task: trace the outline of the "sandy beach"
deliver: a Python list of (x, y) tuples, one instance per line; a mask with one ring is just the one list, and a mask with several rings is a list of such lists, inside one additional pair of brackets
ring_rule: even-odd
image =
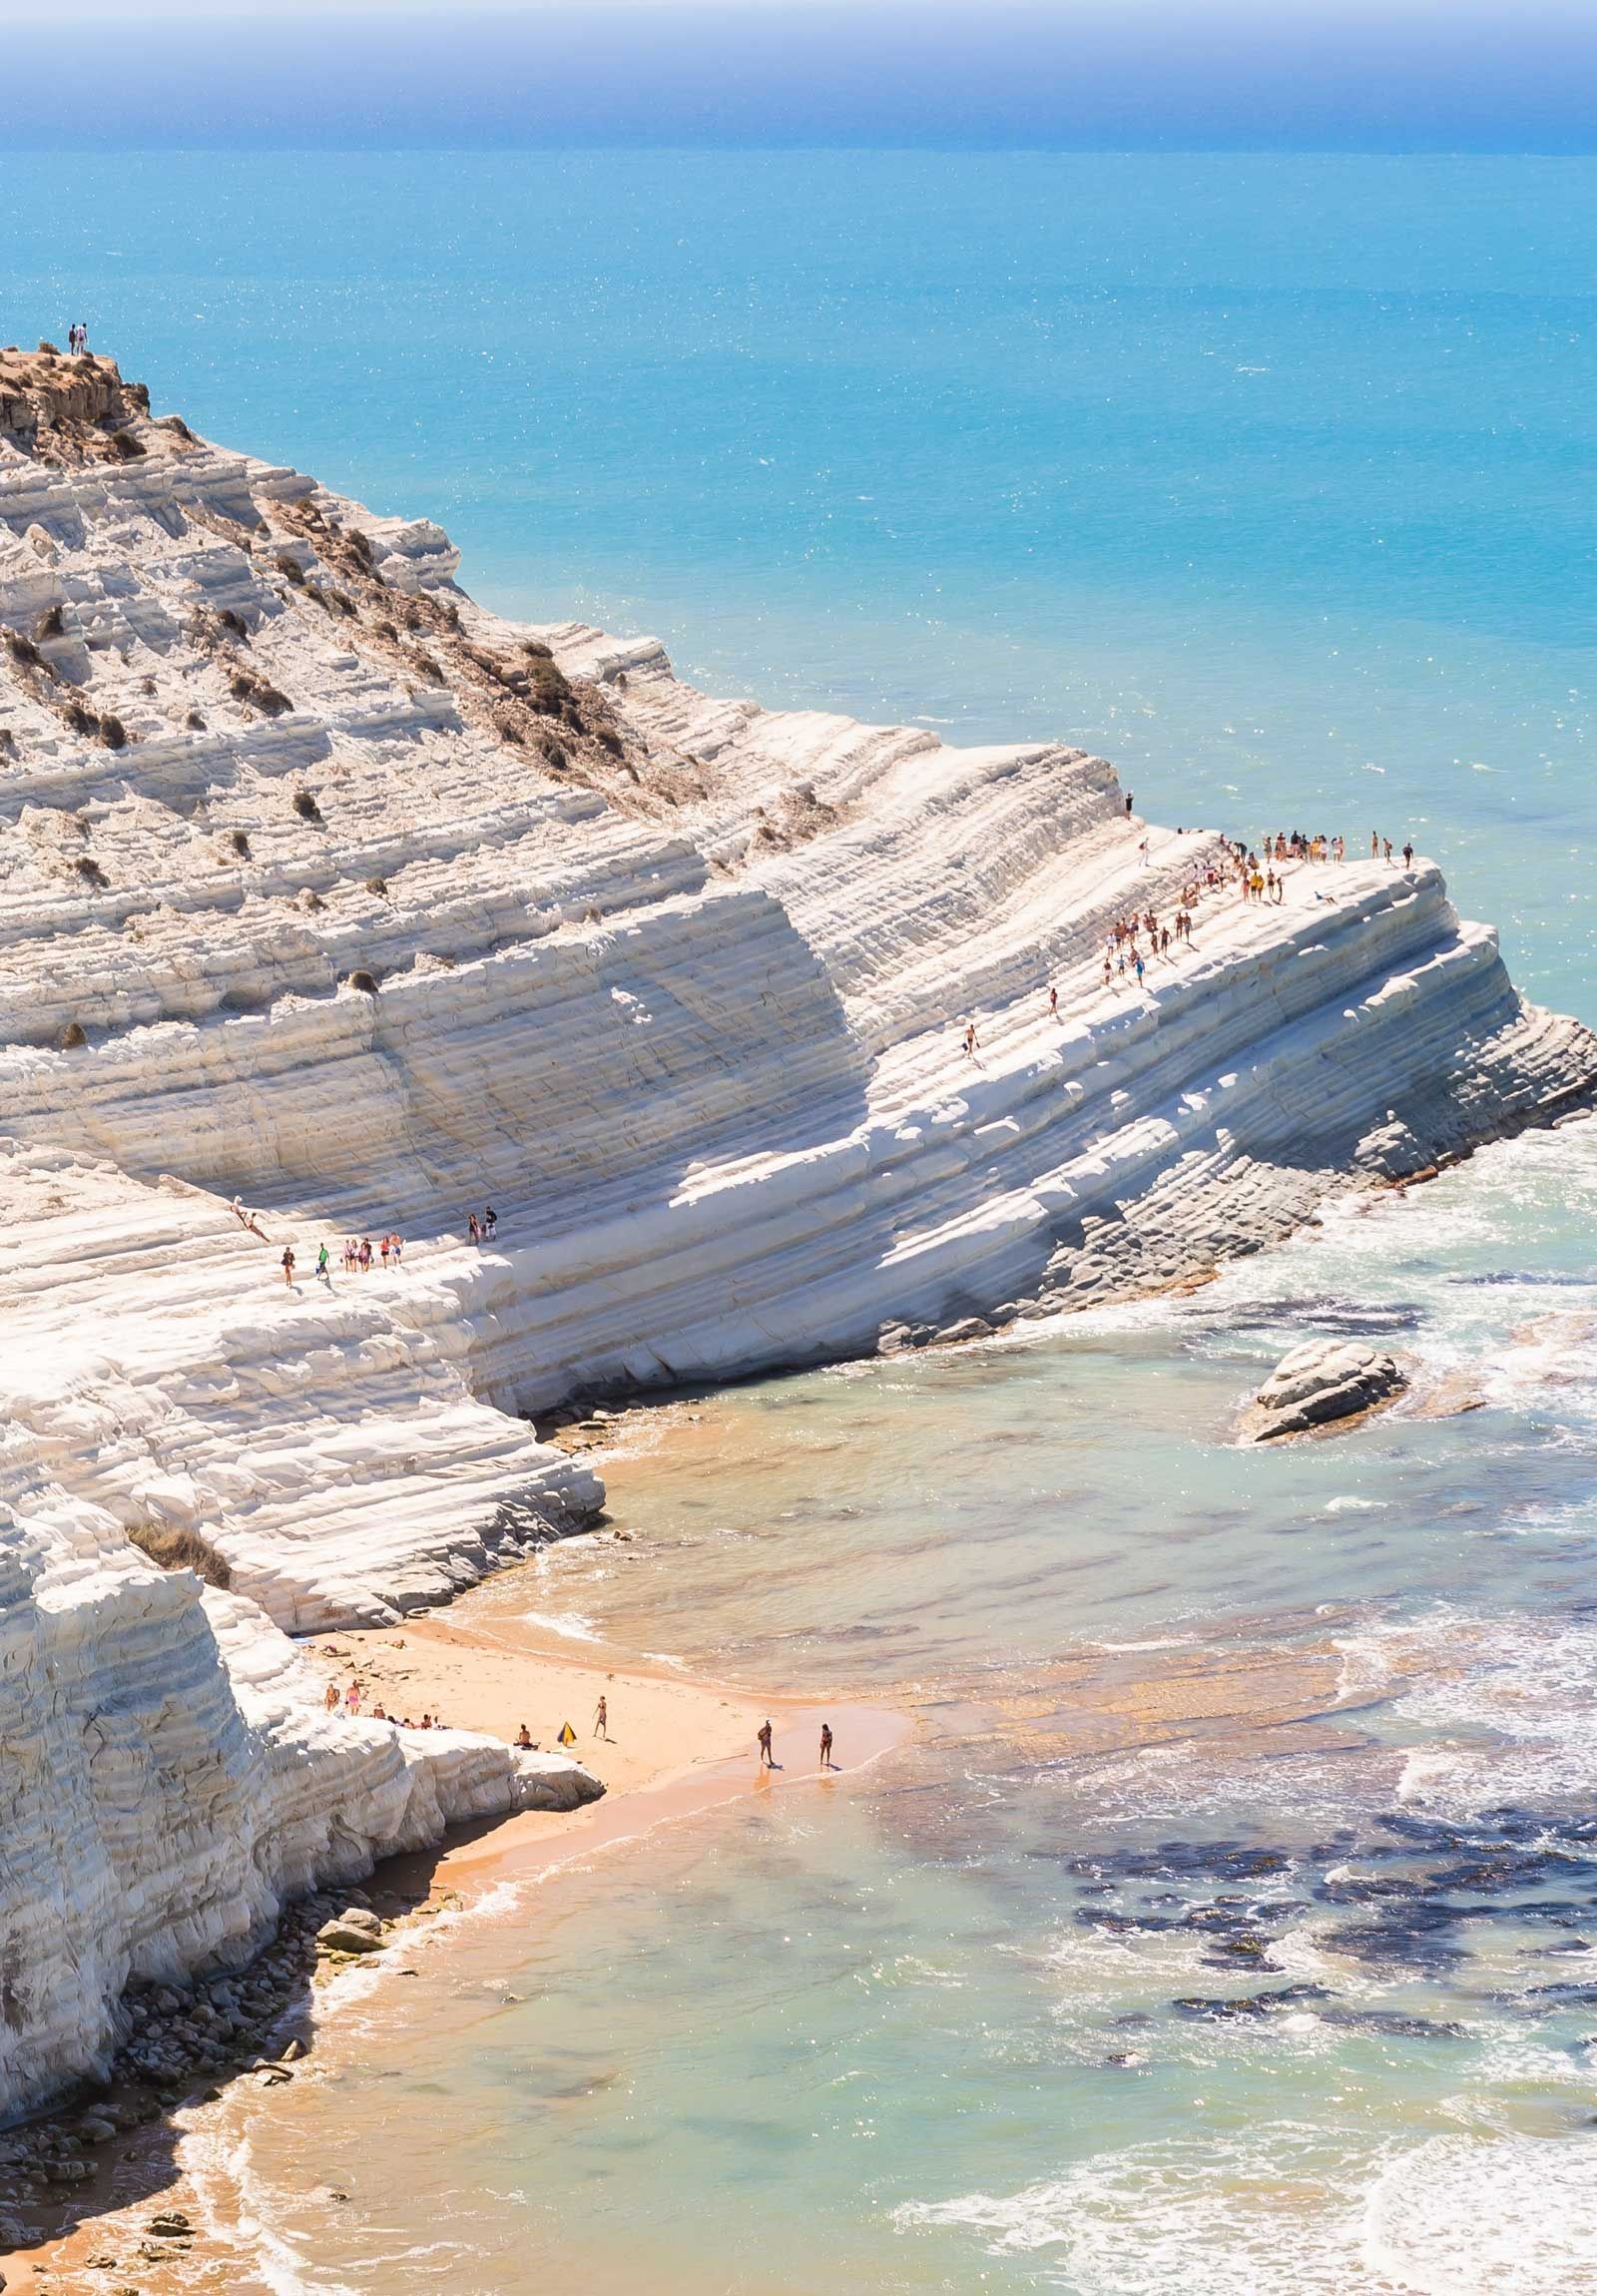
[[(380, 1704), (390, 1717), (431, 1715), (449, 1725), (514, 1739), (523, 1721), (539, 1745), (551, 1748), (568, 1721), (577, 1735), (571, 1752), (605, 1781), (605, 1798), (568, 1814), (534, 1811), (456, 1832), (437, 1851), (387, 1861), (358, 1895), (415, 1909), (397, 1919), (383, 1961), (395, 1979), (442, 1912), (470, 1911), (503, 1881), (528, 1882), (744, 1795), (807, 1789), (845, 1790), (851, 1772), (906, 1740), (909, 1717), (884, 1707), (759, 1696), (600, 1649), (573, 1650), (558, 1634), (500, 1610), (476, 1619), (465, 1605), (408, 1619), (396, 1628), (316, 1636), (303, 1644), (342, 1690), (358, 1680), (363, 1713)], [(62, 2206), (30, 2211), (44, 2239), (3, 2259), (6, 2296), (21, 2290), (169, 2292), (265, 2287), (206, 2209), (184, 2166), (183, 2137), (270, 2106), (270, 2087), (251, 2088), (263, 2075), (245, 2070), (207, 2100), (201, 2094), (157, 2123), (130, 2131), (92, 2154), (92, 2174)], [(337, 2009), (313, 2007), (303, 2077), (316, 2077), (318, 2049), (336, 2045)], [(151, 2225), (178, 2210), (195, 2226), (193, 2238), (152, 2235)], [(762, 1768), (755, 1734), (768, 1717), (774, 1724), (775, 1768)], [(817, 1750), (823, 1720), (835, 1733), (835, 1768), (822, 1773)], [(595, 1731), (599, 1698), (607, 1700), (608, 1737)]]

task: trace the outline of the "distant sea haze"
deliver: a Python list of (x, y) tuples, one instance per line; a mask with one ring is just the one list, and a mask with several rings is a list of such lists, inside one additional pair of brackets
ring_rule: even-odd
[(337, 11), (168, 5), (122, 12), (95, 0), (46, 15), (10, 0), (0, 90), (0, 134), (9, 148), (780, 147), (1585, 152), (1597, 147), (1597, 11), (1571, 0), (1510, 8), (1501, 0), (1324, 0), (1317, 6), (1127, 0), (942, 7), (887, 0), (866, 7), (730, 0), (455, 9), (423, 0)]

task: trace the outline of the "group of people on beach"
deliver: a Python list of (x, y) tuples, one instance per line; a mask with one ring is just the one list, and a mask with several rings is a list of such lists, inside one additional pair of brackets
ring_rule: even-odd
[[(325, 1710), (330, 1714), (342, 1710), (348, 1717), (359, 1718), (363, 1710), (364, 1691), (357, 1678), (352, 1678), (341, 1694), (336, 1682), (329, 1680), (324, 1697)], [(389, 1716), (381, 1702), (377, 1701), (364, 1711), (367, 1719), (380, 1722), (390, 1722), (401, 1728), (440, 1729), (448, 1727), (440, 1714), (424, 1712), (418, 1724), (408, 1716)]]
[[(768, 1718), (756, 1733), (761, 1770), (772, 1770), (782, 1767), (775, 1762), (773, 1724)], [(829, 1723), (822, 1723), (819, 1738), (819, 1754), (818, 1767), (825, 1770), (837, 1768), (833, 1758), (833, 1734)]]

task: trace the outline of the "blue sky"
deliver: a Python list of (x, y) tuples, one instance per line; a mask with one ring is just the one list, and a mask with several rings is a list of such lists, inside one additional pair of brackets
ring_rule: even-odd
[(0, 75), (0, 137), (10, 149), (85, 146), (315, 147), (689, 145), (926, 145), (959, 148), (1590, 151), (1597, 148), (1597, 0), (996, 0), (985, 6), (906, 0), (209, 0), (206, 6), (121, 0), (0, 0), (6, 68)]

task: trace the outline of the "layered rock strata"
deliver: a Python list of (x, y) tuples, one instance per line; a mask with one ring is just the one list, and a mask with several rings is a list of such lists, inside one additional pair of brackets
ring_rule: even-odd
[[(100, 360), (0, 354), (0, 1332), (13, 1745), (7, 1764), (6, 2024), (0, 2103), (95, 2054), (120, 1979), (223, 1953), (282, 1895), (519, 1786), (500, 1749), (458, 1755), (318, 1719), (291, 1680), (278, 1631), (390, 1618), (592, 1513), (602, 1493), (589, 1468), (536, 1442), (523, 1417), (566, 1397), (873, 1350), (883, 1338), (1181, 1281), (1287, 1230), (1328, 1188), (1413, 1169), (1576, 1103), (1597, 1076), (1593, 1038), (1517, 996), (1488, 928), (1460, 922), (1433, 865), (1298, 870), (1279, 908), (1206, 893), (1193, 940), (1136, 986), (1101, 970), (1111, 920), (1174, 900), (1225, 861), (1221, 837), (1134, 823), (1108, 763), (1047, 741), (958, 751), (927, 733), (709, 698), (680, 683), (660, 649), (571, 624), (515, 626), (475, 606), (435, 525), (373, 515), (297, 473), (208, 444)], [(227, 1601), (145, 1564), (124, 1533), (145, 1522), (199, 1529), (232, 1571)], [(351, 1278), (337, 1256), (344, 1234), (404, 1234), (403, 1266)], [(491, 1247), (465, 1240), (468, 1207), (497, 1209)]]
[(1328, 1427), (1364, 1415), (1401, 1394), (1409, 1382), (1391, 1353), (1355, 1342), (1315, 1339), (1289, 1352), (1260, 1388), (1244, 1415), (1243, 1430), (1246, 1439), (1264, 1441)]

